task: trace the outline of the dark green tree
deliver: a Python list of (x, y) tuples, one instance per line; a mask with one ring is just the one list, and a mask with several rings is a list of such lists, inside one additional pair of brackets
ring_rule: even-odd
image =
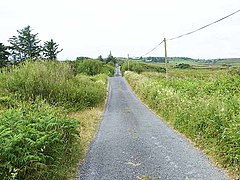
[(86, 60), (90, 60), (92, 58), (86, 57), (80, 56), (82, 57), (78, 57), (75, 59), (81, 61)]
[(102, 56), (101, 54), (98, 58), (98, 60), (102, 61), (103, 63), (104, 59), (102, 57)]
[(106, 63), (115, 64), (117, 63), (117, 59), (114, 57), (112, 55), (111, 50), (110, 53), (106, 60)]
[(30, 26), (28, 26), (20, 30), (17, 30), (18, 35), (13, 37), (9, 39), (9, 43), (11, 44), (10, 48), (11, 52), (11, 56), (14, 60), (18, 61), (22, 61), (27, 59), (30, 58), (34, 60), (40, 57), (41, 48), (40, 44), (40, 40), (38, 38), (38, 32), (37, 34), (33, 34)]
[(43, 54), (44, 58), (48, 59), (49, 60), (56, 60), (57, 58), (57, 54), (61, 52), (64, 49), (58, 50), (59, 46), (59, 44), (58, 44), (51, 39), (52, 40), (44, 42), (43, 50)]
[(6, 46), (2, 43), (0, 43), (0, 67), (6, 66), (9, 61), (8, 62), (8, 58), (10, 54), (8, 51), (8, 47)]

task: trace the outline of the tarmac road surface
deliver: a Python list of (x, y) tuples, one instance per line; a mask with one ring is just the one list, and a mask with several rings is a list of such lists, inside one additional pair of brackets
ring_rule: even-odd
[(115, 74), (116, 77), (110, 78), (108, 101), (106, 107), (99, 129), (99, 131), (91, 145), (84, 164), (80, 167), (80, 180), (121, 180), (140, 179), (183, 180), (194, 179), (218, 180), (229, 179), (229, 177), (223, 173), (223, 171), (213, 166), (205, 155), (198, 150), (185, 138), (170, 127), (154, 114), (143, 104), (136, 97), (128, 85), (124, 78)]

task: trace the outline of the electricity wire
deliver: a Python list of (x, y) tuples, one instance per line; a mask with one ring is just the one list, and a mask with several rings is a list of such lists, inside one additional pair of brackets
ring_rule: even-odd
[[(175, 40), (186, 36), (190, 35), (206, 28), (217, 23), (230, 17), (240, 12), (240, 10), (238, 10), (220, 19), (218, 19), (218, 20), (208, 24), (197, 29), (187, 33), (171, 38), (167, 39), (169, 41)], [(151, 50), (143, 55), (142, 56), (142, 57), (147, 55), (149, 54), (158, 48), (164, 41), (164, 40), (161, 42)]]
[(173, 40), (181, 38), (185, 36), (187, 36), (194, 33), (206, 28), (217, 23), (230, 17), (239, 12), (240, 12), (240, 10), (238, 10), (234, 12), (218, 20), (206, 25), (195, 30), (187, 33), (185, 34), (180, 35), (173, 38), (168, 39), (166, 39), (170, 41)]
[(164, 40), (161, 42), (151, 50), (143, 55), (141, 57), (145, 56), (149, 54), (158, 48), (164, 41)]

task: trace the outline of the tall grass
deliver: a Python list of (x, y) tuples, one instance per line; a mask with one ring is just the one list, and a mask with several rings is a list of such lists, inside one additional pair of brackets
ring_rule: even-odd
[[(86, 107), (92, 107), (103, 101), (104, 101), (105, 95), (106, 82), (107, 76), (105, 75), (99, 75), (96, 77), (81, 78), (80, 74), (79, 76), (74, 76), (72, 71), (69, 65), (65, 63), (49, 62), (27, 62), (20, 66), (13, 69), (9, 72), (4, 73), (0, 74), (1, 80), (1, 89), (5, 89), (10, 93), (15, 93), (20, 95), (22, 99), (27, 100), (31, 99), (34, 100), (39, 96), (44, 99), (51, 104), (59, 106), (63, 106), (69, 109), (82, 109)], [(101, 77), (100, 81), (97, 77)]]
[(132, 72), (126, 72), (125, 76), (128, 81), (140, 98), (162, 117), (171, 124), (179, 131), (191, 139), (206, 152), (212, 156), (224, 167), (228, 169), (234, 174), (236, 178), (240, 178), (240, 85), (240, 76), (236, 74), (232, 74), (222, 71), (212, 73), (212, 71), (206, 71), (186, 70), (184, 71), (171, 71), (169, 80), (167, 80), (162, 76), (155, 73), (149, 73), (144, 75), (140, 75)]
[[(88, 76), (80, 74), (75, 74), (69, 64), (57, 62), (46, 62), (38, 61), (36, 62), (26, 62), (22, 65), (1, 71), (0, 76), (0, 179), (71, 179), (72, 174), (77, 164), (83, 157), (87, 143), (84, 134), (91, 132), (91, 137), (88, 137), (88, 141), (93, 135), (96, 125), (91, 125), (92, 122), (96, 123), (97, 119), (91, 120), (89, 116), (81, 118), (86, 115), (82, 112), (89, 107), (93, 107), (103, 104), (106, 96), (107, 84), (108, 79), (106, 74), (100, 74), (93, 76)], [(69, 118), (69, 112), (75, 111), (83, 116)]]

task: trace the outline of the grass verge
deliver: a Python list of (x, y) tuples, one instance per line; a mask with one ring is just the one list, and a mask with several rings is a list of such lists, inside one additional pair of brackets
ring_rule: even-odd
[(240, 79), (238, 74), (229, 74), (226, 72), (214, 72), (216, 73), (195, 71), (189, 70), (191, 71), (176, 71), (177, 76), (172, 72), (167, 82), (164, 76), (154, 73), (139, 74), (131, 72), (126, 72), (125, 77), (133, 89), (143, 102), (147, 104), (152, 110), (162, 117), (177, 130), (193, 141), (196, 145), (202, 149), (209, 155), (220, 165), (226, 169), (238, 180), (240, 177), (240, 129), (240, 91), (239, 87)]
[[(79, 127), (81, 147), (80, 161), (79, 165), (81, 166), (84, 162), (84, 159), (88, 151), (90, 143), (94, 139), (99, 126), (99, 124), (103, 114), (105, 108), (104, 104), (102, 104), (98, 106), (93, 108), (84, 110), (79, 112), (74, 112), (69, 114), (69, 117), (77, 120), (78, 122), (79, 120)], [(80, 170), (79, 169), (75, 169), (74, 172), (78, 172), (74, 175), (73, 179), (79, 179), (80, 174)]]

